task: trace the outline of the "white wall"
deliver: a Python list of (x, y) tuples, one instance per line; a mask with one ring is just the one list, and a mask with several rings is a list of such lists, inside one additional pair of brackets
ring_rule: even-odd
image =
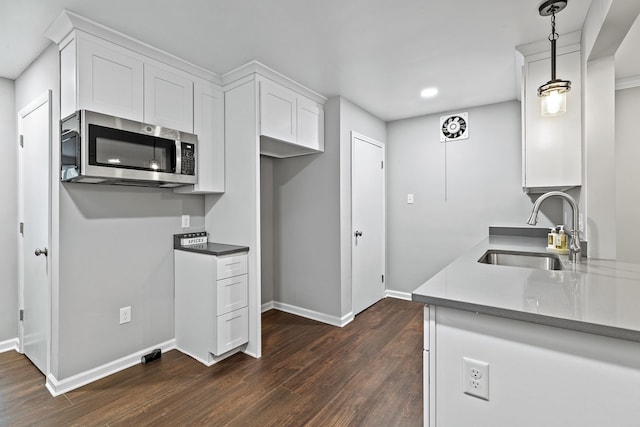
[(4, 153), (0, 158), (0, 194), (5, 202), (0, 205), (0, 241), (4, 243), (0, 249), (0, 308), (0, 342), (18, 337), (18, 309), (17, 256), (16, 248), (17, 244), (17, 154), (15, 94), (14, 82), (0, 77), (0, 145)]
[(615, 63), (613, 55), (588, 61), (586, 68), (586, 101), (585, 116), (586, 124), (585, 147), (585, 187), (582, 193), (585, 200), (587, 217), (586, 238), (589, 243), (588, 252), (589, 257), (605, 259), (616, 259), (616, 217), (614, 208), (616, 204), (615, 139)]
[(637, 123), (640, 116), (640, 87), (616, 91), (615, 106), (615, 125), (616, 133), (615, 138), (616, 210), (616, 250), (617, 260), (627, 262), (640, 263), (640, 251), (637, 246), (640, 241), (640, 230), (638, 223), (640, 216), (640, 192), (637, 188), (640, 184), (640, 169), (638, 165), (640, 158), (640, 145), (638, 141)]
[[(51, 370), (58, 381), (174, 338), (173, 289), (173, 234), (181, 232), (181, 214), (192, 214), (192, 229), (202, 229), (204, 224), (204, 196), (176, 195), (171, 190), (114, 186), (99, 186), (59, 182), (59, 137), (56, 131), (59, 119), (58, 54), (57, 46), (51, 45), (16, 81), (16, 106), (18, 110), (47, 89), (53, 90), (52, 193), (53, 198), (51, 255), (52, 271), (52, 339)], [(119, 326), (119, 307), (132, 306), (132, 322)]]
[[(388, 123), (387, 170), (387, 287), (404, 293), (412, 291), (458, 256), (487, 236), (490, 225), (527, 227), (526, 222), (532, 210), (532, 198), (523, 193), (521, 186), (521, 147), (520, 102), (509, 102), (466, 109), (469, 114), (469, 139), (443, 143), (439, 139), (440, 114), (417, 117)], [(557, 225), (562, 217), (562, 203), (558, 200), (548, 200), (543, 204), (538, 226), (550, 226), (549, 215)], [(414, 194), (415, 204), (407, 204), (408, 193)]]
[[(59, 380), (158, 344), (174, 338), (174, 295), (173, 234), (186, 231), (181, 228), (181, 214), (191, 215), (192, 229), (203, 229), (204, 196), (189, 196), (174, 194), (171, 190), (92, 185), (68, 183), (60, 186), (60, 264), (59, 289), (59, 362), (57, 376)], [(125, 325), (119, 325), (119, 307), (132, 306), (132, 322)]]
[(620, 175), (616, 170), (617, 143), (615, 79), (615, 55), (625, 37), (640, 13), (640, 3), (629, 1), (593, 0), (583, 26), (582, 50), (584, 95), (583, 104), (584, 167), (585, 185), (582, 191), (582, 201), (586, 215), (586, 237), (589, 243), (588, 256), (596, 258), (617, 259), (617, 236), (627, 231), (617, 229), (620, 225), (614, 208), (622, 203), (616, 200), (618, 192), (617, 187)]
[(274, 159), (266, 156), (261, 156), (260, 161), (260, 195), (261, 205), (260, 210), (261, 232), (261, 304), (272, 302), (274, 299), (273, 293), (274, 287), (274, 242), (273, 227), (274, 223), (273, 210), (273, 169)]
[(325, 153), (273, 160), (273, 194), (274, 266), (273, 299), (278, 302), (340, 318), (340, 258), (339, 235), (340, 230), (339, 181), (340, 152), (339, 141), (334, 138), (335, 134), (325, 134)]

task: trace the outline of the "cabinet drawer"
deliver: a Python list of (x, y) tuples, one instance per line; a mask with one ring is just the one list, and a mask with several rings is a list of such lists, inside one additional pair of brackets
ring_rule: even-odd
[(213, 354), (220, 355), (248, 342), (248, 308), (245, 307), (217, 317), (216, 320), (216, 348)]
[(246, 253), (241, 255), (229, 256), (217, 258), (217, 280), (223, 279), (243, 274), (247, 274), (247, 257)]
[(247, 274), (216, 281), (217, 293), (217, 314), (222, 315), (247, 306), (248, 291)]

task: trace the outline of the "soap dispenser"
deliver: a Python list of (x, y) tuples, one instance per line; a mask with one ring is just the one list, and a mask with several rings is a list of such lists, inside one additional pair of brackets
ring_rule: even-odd
[(558, 244), (556, 245), (556, 249), (564, 250), (568, 250), (568, 241), (567, 236), (564, 230), (564, 225), (560, 225), (560, 230), (558, 233)]
[(555, 248), (556, 237), (557, 235), (556, 228), (554, 227), (550, 227), (548, 235), (548, 248), (553, 249)]

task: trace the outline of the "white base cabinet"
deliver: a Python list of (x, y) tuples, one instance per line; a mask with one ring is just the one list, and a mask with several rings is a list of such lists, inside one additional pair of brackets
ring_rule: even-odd
[(174, 250), (175, 274), (175, 331), (177, 348), (208, 366), (229, 355), (241, 350), (243, 345), (248, 342), (248, 286), (247, 257), (246, 253), (220, 256), (178, 250)]
[[(429, 425), (425, 414), (425, 424), (433, 427), (470, 426), (514, 427), (563, 426), (598, 427), (603, 426), (638, 426), (640, 393), (640, 343), (478, 313), (439, 306), (430, 306), (429, 385), (429, 396), (425, 395), (425, 411), (429, 411)], [(466, 357), (489, 364), (486, 379), (489, 389), (489, 401), (464, 393), (465, 375), (462, 362)], [(585, 310), (585, 316), (594, 315)]]
[(430, 367), (429, 350), (430, 346), (429, 339), (429, 306), (425, 304), (424, 309), (424, 350), (422, 353), (422, 396), (424, 417), (422, 425), (425, 427), (429, 427), (431, 411), (428, 410), (431, 406), (429, 397), (431, 394), (429, 390), (429, 377)]

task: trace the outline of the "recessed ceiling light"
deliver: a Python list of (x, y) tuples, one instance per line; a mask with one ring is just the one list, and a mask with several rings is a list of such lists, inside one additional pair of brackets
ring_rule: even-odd
[(435, 97), (438, 93), (438, 89), (434, 87), (428, 87), (430, 88), (426, 88), (421, 91), (421, 97), (426, 98), (430, 98)]

